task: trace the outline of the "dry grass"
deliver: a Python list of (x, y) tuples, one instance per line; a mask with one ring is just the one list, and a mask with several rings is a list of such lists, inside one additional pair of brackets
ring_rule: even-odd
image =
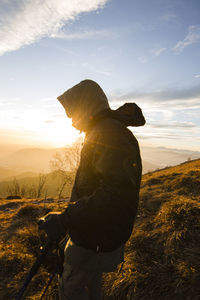
[[(38, 218), (53, 210), (59, 210), (65, 206), (66, 202), (58, 203), (55, 200), (48, 204), (36, 199), (29, 200), (25, 199), (18, 200), (15, 199), (11, 200), (1, 200), (0, 211), (0, 236), (1, 240), (0, 247), (0, 276), (1, 280), (0, 291), (0, 299), (15, 299), (17, 292), (21, 286), (27, 274), (39, 253), (41, 244), (38, 234), (37, 223)], [(28, 288), (24, 299), (40, 299), (40, 297), (49, 277), (48, 270), (43, 267), (34, 278)], [(56, 299), (57, 295), (56, 288), (57, 282), (55, 281), (52, 285), (47, 295), (46, 299)]]
[[(105, 275), (104, 286), (105, 299), (110, 300), (114, 299), (131, 300), (199, 300), (200, 290), (200, 258), (199, 243), (200, 221), (200, 160), (196, 160), (171, 168), (166, 169), (144, 175), (142, 181), (140, 208), (133, 233), (126, 247), (125, 261), (122, 270)], [(0, 236), (1, 240), (0, 247), (0, 276), (1, 280), (0, 299), (14, 299), (28, 271), (38, 255), (40, 243), (37, 230), (37, 219), (51, 210), (58, 211), (63, 209), (66, 203), (53, 200), (47, 203), (34, 199), (21, 199), (5, 200), (1, 199), (0, 206)], [(42, 267), (29, 286), (24, 299), (37, 300), (39, 299), (49, 277), (48, 269)], [(50, 300), (57, 299), (57, 284), (56, 279), (49, 289), (45, 298)]]
[(137, 220), (134, 231), (126, 247), (126, 253), (124, 265), (122, 271), (109, 274), (105, 276), (104, 286), (106, 295), (105, 299), (109, 299), (160, 300), (183, 300), (200, 300), (200, 249), (199, 245), (200, 235), (200, 192), (199, 187), (200, 161), (195, 161), (175, 167), (148, 174), (143, 177), (141, 193), (140, 211), (139, 212), (140, 216)]

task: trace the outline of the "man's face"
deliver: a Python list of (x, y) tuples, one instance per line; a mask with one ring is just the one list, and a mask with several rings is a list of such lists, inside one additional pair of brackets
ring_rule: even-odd
[(87, 126), (88, 122), (87, 122), (88, 117), (85, 116), (84, 112), (75, 111), (71, 117), (72, 119), (72, 126), (78, 130), (83, 131), (87, 131)]
[(78, 110), (74, 108), (73, 101), (72, 95), (70, 100), (70, 89), (63, 94), (57, 98), (64, 106), (67, 117), (72, 119), (72, 126), (77, 129), (80, 130), (81, 130), (79, 123), (80, 123), (80, 114), (75, 110)]

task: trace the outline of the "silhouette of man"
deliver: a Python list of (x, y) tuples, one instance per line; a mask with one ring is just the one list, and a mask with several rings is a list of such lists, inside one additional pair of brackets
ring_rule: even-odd
[(70, 238), (65, 248), (65, 256), (62, 275), (59, 280), (59, 295), (61, 300), (80, 300), (84, 299), (101, 300), (101, 287), (102, 273), (114, 271), (123, 260), (124, 254), (124, 245), (131, 235), (137, 211), (142, 168), (139, 148), (137, 140), (127, 126), (141, 126), (145, 124), (145, 120), (139, 107), (133, 103), (126, 104), (116, 110), (110, 109), (106, 95), (98, 84), (91, 80), (83, 80), (57, 98), (63, 106), (74, 127), (79, 130), (85, 132), (85, 139), (81, 154), (80, 164), (76, 176), (69, 204), (63, 213), (50, 213), (45, 218), (45, 230), (52, 240), (68, 233)]

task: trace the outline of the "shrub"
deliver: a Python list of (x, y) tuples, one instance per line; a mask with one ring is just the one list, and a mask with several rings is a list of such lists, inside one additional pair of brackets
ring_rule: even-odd
[(22, 199), (21, 196), (17, 195), (10, 195), (6, 197), (7, 200), (20, 199)]

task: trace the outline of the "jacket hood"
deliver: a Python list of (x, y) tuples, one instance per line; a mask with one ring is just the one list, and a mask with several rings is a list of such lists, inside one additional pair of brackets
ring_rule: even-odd
[(91, 80), (85, 80), (69, 89), (57, 98), (63, 106), (66, 112), (67, 116), (72, 118), (74, 126), (81, 130), (85, 131), (85, 129), (89, 123), (92, 118), (100, 112), (107, 109), (110, 109), (107, 98), (101, 87), (95, 82)]
[(126, 126), (135, 126), (133, 127), (143, 126), (146, 122), (141, 109), (136, 103), (126, 103), (123, 105), (116, 110), (112, 110), (111, 114), (113, 118), (118, 120)]
[(99, 120), (106, 117), (112, 118), (118, 120), (126, 126), (143, 126), (145, 123), (145, 119), (140, 108), (137, 104), (133, 103), (126, 103), (117, 109), (115, 110), (110, 109), (108, 101), (106, 96), (104, 92), (99, 85), (95, 82), (91, 80), (85, 80), (69, 89), (57, 98), (64, 108), (68, 117), (72, 118), (73, 126), (82, 131), (87, 131)]

